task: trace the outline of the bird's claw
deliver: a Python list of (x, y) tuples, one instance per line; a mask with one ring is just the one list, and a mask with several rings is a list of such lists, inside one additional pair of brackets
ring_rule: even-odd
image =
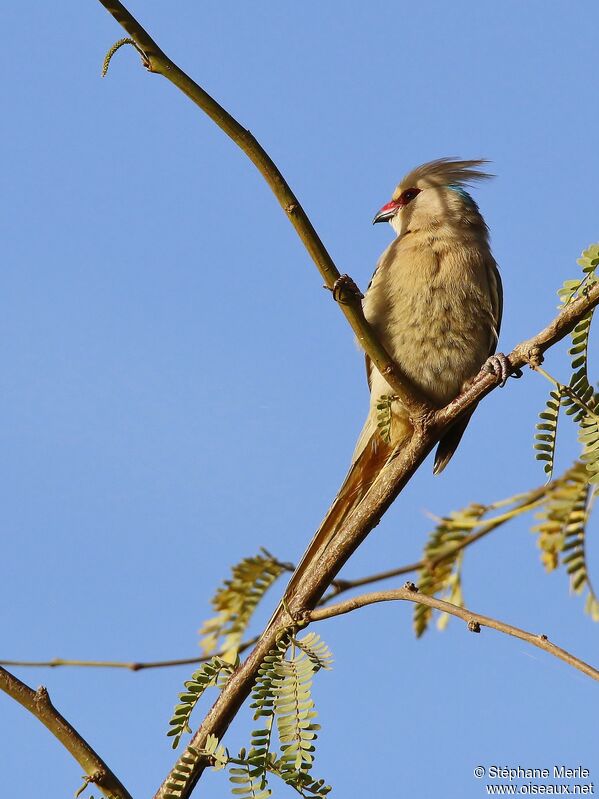
[(353, 279), (348, 274), (343, 274), (335, 281), (331, 290), (335, 301), (342, 304), (346, 304), (353, 299), (363, 299), (364, 296)]
[(498, 353), (488, 358), (483, 367), (488, 372), (496, 377), (501, 379), (500, 387), (504, 387), (511, 373), (514, 378), (518, 378), (522, 376), (522, 372), (519, 368), (513, 369), (508, 358), (502, 353)]

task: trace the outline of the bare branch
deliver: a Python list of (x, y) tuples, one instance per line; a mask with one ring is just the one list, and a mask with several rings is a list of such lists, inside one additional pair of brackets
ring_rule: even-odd
[(88, 782), (96, 784), (105, 796), (115, 799), (132, 799), (130, 794), (106, 764), (65, 718), (54, 707), (45, 687), (40, 687), (35, 691), (4, 669), (0, 667), (0, 688), (27, 709), (43, 723), (73, 756), (86, 772)]
[[(0, 666), (21, 667), (43, 667), (47, 668), (68, 667), (103, 668), (110, 668), (134, 671), (196, 664), (210, 661), (215, 657), (223, 657), (225, 651), (214, 654), (178, 659), (173, 659), (158, 661), (134, 661), (130, 662), (120, 661), (99, 661), (55, 658), (48, 661), (28, 661), (6, 660), (0, 661)], [(237, 652), (241, 653), (245, 651), (257, 642), (258, 637), (254, 636), (241, 644)]]
[[(329, 289), (333, 289), (341, 275), (299, 201), (275, 164), (250, 131), (245, 128), (213, 98), (167, 57), (147, 32), (118, 0), (98, 0), (127, 32), (144, 56), (146, 68), (151, 72), (161, 74), (183, 92), (217, 124), (241, 149), (255, 165), (264, 178), (295, 229)], [(359, 295), (349, 293), (338, 304), (352, 328), (360, 344), (413, 417), (418, 417), (430, 410), (431, 406), (408, 377), (394, 363), (364, 316)]]
[(514, 626), (490, 617), (482, 615), (429, 595), (421, 594), (413, 584), (408, 583), (402, 588), (364, 594), (327, 607), (306, 612), (303, 619), (309, 623), (342, 615), (372, 604), (390, 601), (406, 601), (427, 606), (456, 617), (466, 622), (471, 631), (479, 633), (481, 627), (491, 628), (527, 642), (565, 662), (595, 680), (599, 681), (599, 671), (570, 653), (550, 642), (547, 636), (531, 633)]

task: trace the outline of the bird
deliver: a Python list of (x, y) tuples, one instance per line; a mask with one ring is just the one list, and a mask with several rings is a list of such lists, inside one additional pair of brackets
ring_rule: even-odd
[[(389, 222), (396, 236), (380, 257), (362, 303), (364, 315), (393, 361), (434, 408), (444, 407), (466, 387), (483, 366), (506, 382), (511, 366), (504, 355), (495, 355), (500, 329), (503, 301), (502, 280), (490, 247), (488, 227), (468, 188), (474, 183), (494, 177), (484, 170), (486, 159), (464, 160), (448, 157), (427, 162), (412, 170), (400, 181), (391, 198), (376, 214), (372, 223)], [(319, 559), (346, 517), (360, 502), (393, 452), (409, 441), (413, 431), (409, 413), (366, 354), (366, 371), (370, 394), (369, 412), (354, 450), (349, 472), (285, 591), (283, 603), (287, 608), (299, 581), (315, 557)], [(463, 416), (440, 438), (432, 472), (440, 474), (453, 456), (474, 410)], [(343, 276), (342, 290), (360, 292), (351, 279)], [(386, 409), (386, 426), (380, 427), (381, 408)]]

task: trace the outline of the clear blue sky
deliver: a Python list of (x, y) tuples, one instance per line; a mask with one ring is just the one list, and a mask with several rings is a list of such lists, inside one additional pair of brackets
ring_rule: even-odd
[[(98, 2), (8, 4), (4, 11), (1, 151), (3, 182), (0, 348), (3, 553), (0, 580), (3, 658), (161, 659), (194, 655), (211, 594), (233, 562), (265, 546), (285, 560), (299, 557), (344, 474), (368, 403), (362, 360), (349, 329), (258, 172), (215, 126), (165, 80), (145, 73), (131, 48), (118, 52), (107, 80), (99, 75), (104, 52), (123, 32)], [(596, 189), (599, 168), (597, 35), (599, 11), (596, 2), (408, 2), (246, 3), (135, 1), (129, 5), (165, 50), (257, 136), (287, 176), (339, 266), (364, 286), (392, 230), (369, 223), (403, 174), (419, 162), (446, 155), (490, 158), (498, 178), (474, 192), (489, 224), (506, 291), (502, 350), (540, 329), (554, 314), (557, 286), (577, 273), (575, 258), (599, 236)], [(482, 797), (485, 785), (471, 776), (475, 765), (587, 766), (599, 784), (596, 732), (597, 687), (588, 678), (538, 651), (498, 633), (469, 634), (458, 622), (414, 640), (409, 607), (379, 606), (320, 626), (337, 659), (334, 672), (319, 676), (315, 690), (323, 724), (316, 773), (334, 784), (337, 796)], [(454, 460), (442, 477), (433, 479), (428, 462), (344, 572), (351, 577), (418, 559), (431, 524), (423, 512), (446, 513), (473, 501), (487, 502), (543, 482), (531, 449), (535, 417), (547, 392), (541, 378), (529, 373), (482, 403)], [(158, 671), (16, 670), (31, 685), (46, 684), (56, 704), (102, 754), (137, 798), (151, 796), (174, 759), (164, 730), (190, 667)], [(583, 615), (581, 598), (569, 596), (566, 574), (544, 575), (528, 519), (506, 528), (466, 553), (464, 591), (471, 608), (546, 635), (597, 665), (599, 628)], [(71, 796), (78, 786), (81, 769), (38, 722), (7, 698), (1, 698), (0, 793), (5, 796)], [(575, 434), (564, 425), (558, 467), (566, 467), (576, 454)], [(246, 711), (234, 725), (226, 743), (234, 748), (246, 740), (252, 723)], [(229, 783), (220, 774), (208, 776), (200, 795), (228, 797)], [(599, 574), (597, 547), (590, 536), (590, 569)], [(565, 375), (565, 359), (556, 355), (548, 364)]]

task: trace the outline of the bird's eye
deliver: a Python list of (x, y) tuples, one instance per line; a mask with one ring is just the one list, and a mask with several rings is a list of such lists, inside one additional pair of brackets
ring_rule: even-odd
[(420, 192), (422, 190), (415, 188), (410, 188), (406, 190), (401, 194), (400, 200), (404, 206), (405, 205), (412, 201)]

